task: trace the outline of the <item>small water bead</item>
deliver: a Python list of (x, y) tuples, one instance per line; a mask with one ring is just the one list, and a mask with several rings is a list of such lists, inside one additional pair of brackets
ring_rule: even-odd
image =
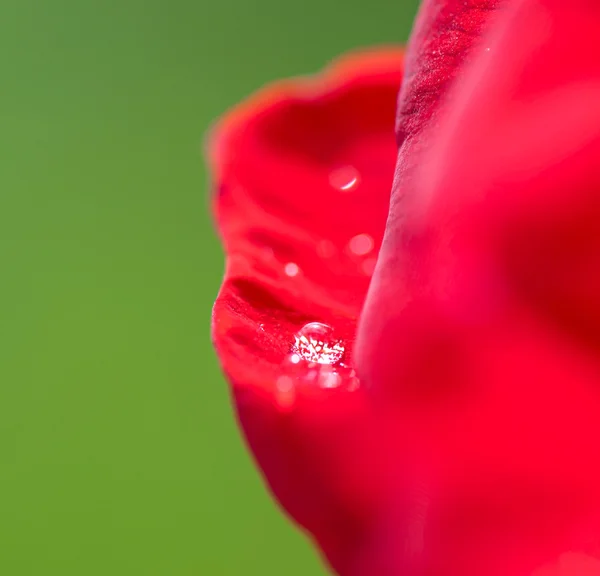
[(354, 167), (347, 165), (349, 166), (344, 166), (335, 170), (330, 173), (329, 178), (330, 185), (334, 188), (343, 192), (348, 192), (356, 189), (360, 181), (360, 175)]
[(288, 262), (284, 267), (284, 271), (286, 275), (290, 277), (294, 277), (298, 275), (300, 271), (300, 270), (297, 264), (293, 262)]
[(363, 233), (355, 236), (351, 239), (348, 245), (348, 249), (355, 255), (359, 256), (363, 256), (367, 254), (373, 250), (374, 244), (373, 238), (368, 234)]
[(294, 336), (294, 340), (290, 352), (284, 359), (281, 367), (282, 371), (276, 382), (275, 393), (275, 401), (279, 409), (283, 411), (289, 411), (293, 409), (299, 395), (310, 395), (318, 391), (341, 389), (351, 392), (357, 390), (360, 384), (354, 370), (342, 362), (345, 351), (345, 346), (342, 340), (335, 336), (333, 328), (326, 324), (318, 322), (312, 322), (303, 326)]
[(302, 360), (319, 364), (335, 364), (341, 361), (345, 351), (345, 347), (343, 341), (335, 336), (332, 328), (325, 324), (318, 322), (312, 322), (303, 326), (294, 336), (294, 343), (292, 347), (292, 354), (298, 355)]

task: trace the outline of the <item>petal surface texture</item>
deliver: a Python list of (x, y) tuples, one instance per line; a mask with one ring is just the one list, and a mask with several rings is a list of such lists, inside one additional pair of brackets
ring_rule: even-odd
[(357, 323), (384, 232), (397, 151), (394, 133), (395, 108), (403, 69), (403, 51), (394, 47), (352, 54), (336, 62), (319, 76), (286, 82), (267, 88), (226, 116), (214, 129), (208, 151), (215, 184), (214, 209), (226, 256), (225, 278), (214, 307), (212, 332), (215, 347), (231, 387), (241, 427), (268, 484), (287, 512), (315, 538), (331, 566), (342, 575), (368, 574), (370, 562), (359, 557), (381, 503), (377, 424), (352, 369), (352, 353)]
[[(584, 0), (508, 0), (492, 13), (449, 86), (431, 97), (433, 111), (415, 129), (411, 123), (409, 74), (402, 90), (397, 125), (400, 149), (385, 237), (361, 321), (355, 353), (359, 375), (396, 438), (411, 438), (411, 458), (401, 446), (397, 451), (408, 476), (428, 478), (429, 491), (421, 560), (424, 574), (435, 576), (509, 576), (598, 574), (600, 534), (600, 174), (600, 4)], [(449, 34), (437, 14), (421, 37)], [(420, 55), (420, 33), (411, 49)], [(409, 51), (407, 67), (416, 61)]]

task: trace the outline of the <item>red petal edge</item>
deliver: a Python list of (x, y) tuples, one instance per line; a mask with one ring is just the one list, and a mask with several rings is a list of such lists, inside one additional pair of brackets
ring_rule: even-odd
[(231, 384), (239, 420), (249, 445), (273, 493), (292, 517), (315, 537), (332, 567), (341, 575), (362, 574), (358, 557), (379, 497), (375, 459), (376, 429), (361, 390), (317, 390), (298, 394), (290, 411), (277, 400), (276, 383), (297, 331), (307, 322), (317, 321), (331, 325), (351, 356), (355, 330), (384, 230), (396, 156), (394, 118), (403, 65), (403, 51), (396, 47), (352, 54), (335, 62), (317, 77), (284, 82), (265, 89), (225, 116), (216, 126), (209, 141), (208, 156), (215, 183), (214, 208), (226, 255), (226, 274), (213, 311), (212, 337), (225, 374)]

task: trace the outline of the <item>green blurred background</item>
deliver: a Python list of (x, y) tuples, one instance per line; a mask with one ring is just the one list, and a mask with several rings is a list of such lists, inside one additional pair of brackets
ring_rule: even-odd
[(271, 79), (316, 71), (332, 57), (352, 47), (406, 40), (417, 0), (305, 0), (299, 3), (276, 0), (3, 0), (0, 13), (0, 272), (0, 572), (1, 576), (318, 575), (325, 572), (306, 539), (282, 516), (270, 499), (240, 439), (209, 338), (210, 309), (223, 271), (222, 255), (207, 210), (207, 175), (200, 152), (203, 135), (217, 115)]

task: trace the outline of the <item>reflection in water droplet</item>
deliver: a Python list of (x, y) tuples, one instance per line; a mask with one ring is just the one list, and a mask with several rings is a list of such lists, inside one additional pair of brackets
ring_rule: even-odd
[(295, 335), (291, 350), (284, 360), (281, 366), (281, 375), (277, 378), (275, 393), (275, 401), (279, 408), (284, 411), (291, 410), (296, 403), (298, 395), (309, 395), (317, 391), (343, 389), (349, 392), (357, 390), (360, 385), (359, 379), (352, 368), (341, 362), (345, 352), (345, 346), (342, 340), (335, 337), (333, 329), (327, 325), (316, 321), (303, 326)]
[(312, 322), (304, 326), (295, 334), (292, 352), (307, 362), (313, 362), (321, 364), (334, 364), (340, 361), (345, 351), (345, 347), (342, 340), (335, 337), (333, 329), (329, 326), (325, 324), (317, 322)]
[(297, 264), (293, 262), (290, 262), (285, 265), (284, 270), (285, 274), (290, 277), (294, 277), (297, 276), (300, 270)]
[(362, 256), (367, 254), (373, 249), (374, 245), (373, 239), (370, 235), (366, 234), (358, 234), (351, 239), (348, 245), (349, 251), (356, 255)]
[(351, 166), (344, 166), (330, 173), (329, 180), (332, 187), (343, 192), (347, 192), (356, 189), (360, 180), (360, 176), (357, 170)]

